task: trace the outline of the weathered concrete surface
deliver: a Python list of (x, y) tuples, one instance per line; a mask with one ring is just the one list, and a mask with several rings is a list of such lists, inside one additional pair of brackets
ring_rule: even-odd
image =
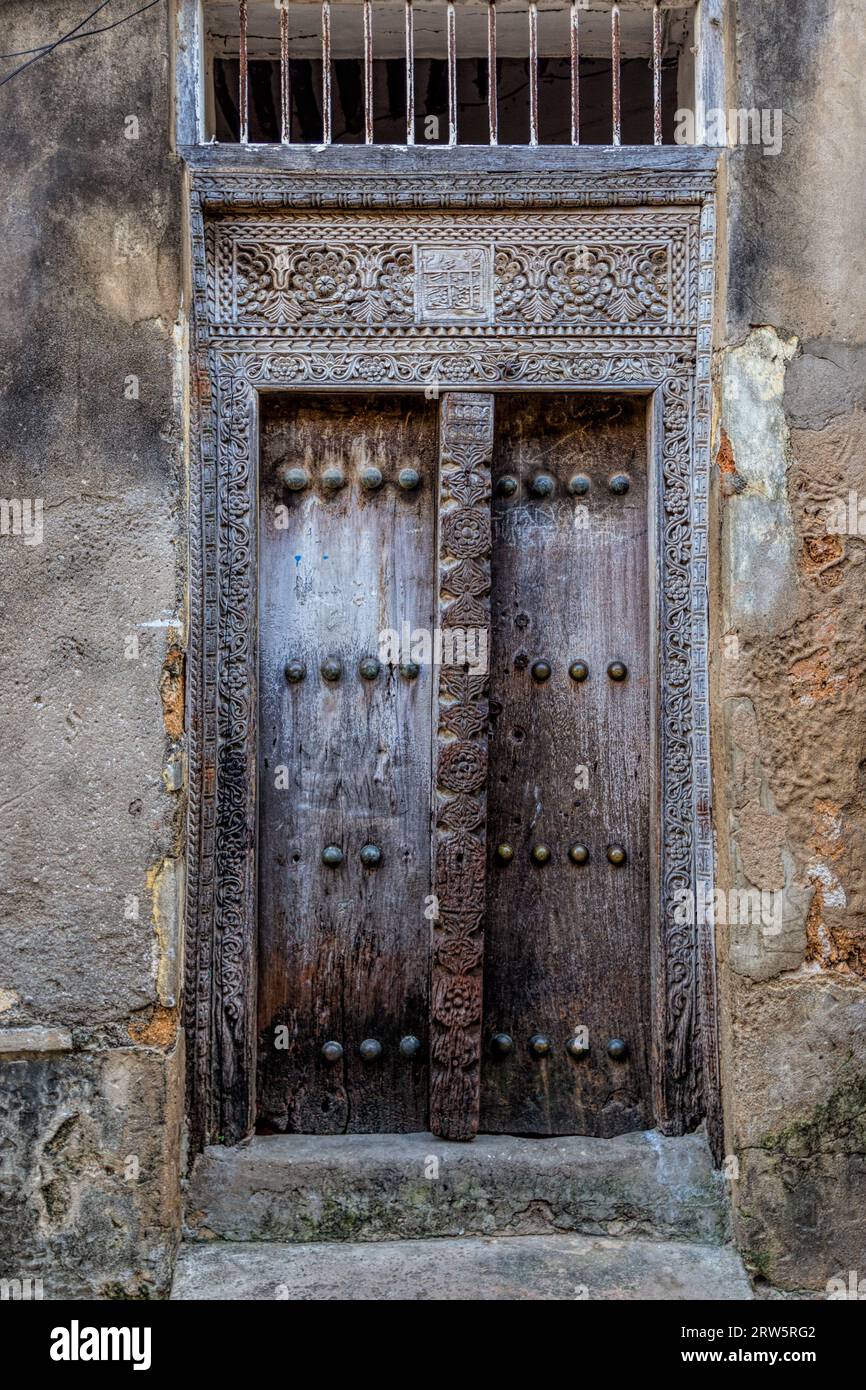
[(41, 1277), (46, 1298), (148, 1298), (164, 1295), (169, 1284), (180, 1219), (179, 1186), (176, 1180), (182, 1098), (178, 1065), (168, 1065), (163, 1054), (146, 1049), (117, 1049), (24, 1059), (3, 1066), (0, 1103), (0, 1277)]
[(182, 1246), (171, 1296), (176, 1301), (209, 1300), (472, 1301), (675, 1300), (727, 1301), (752, 1298), (749, 1282), (737, 1255), (728, 1247), (561, 1235), (556, 1236), (384, 1242), (378, 1244), (212, 1245)]
[(739, 1181), (734, 1184), (738, 1233), (746, 1259), (755, 1273), (787, 1288), (824, 1288), (829, 1278), (863, 1268), (866, 1176), (866, 1081), (861, 1057), (866, 1029), (862, 985), (841, 972), (815, 972), (807, 990), (800, 974), (783, 976), (764, 988), (758, 1008), (751, 1001), (757, 986), (737, 980), (734, 1006), (740, 1023), (733, 1059), (732, 1089), (748, 1087), (751, 1105), (738, 1114)]
[(862, 138), (864, 102), (859, 74), (866, 59), (866, 35), (842, 0), (752, 1), (732, 6), (730, 106), (784, 111), (783, 151), (774, 158), (755, 145), (728, 152), (723, 220), (727, 299), (720, 307), (716, 500), (720, 543), (714, 568), (715, 674), (714, 794), (720, 888), (764, 890), (773, 906), (767, 921), (717, 918), (722, 997), (722, 1071), (736, 1232), (748, 1264), (779, 1289), (820, 1289), (841, 1270), (866, 1268), (866, 1178), (863, 1135), (866, 1122), (866, 675), (863, 658), (863, 586), (866, 527), (837, 534), (827, 520), (835, 501), (866, 497), (866, 241), (866, 150)]
[(54, 1027), (43, 1027), (39, 1025), (27, 1028), (0, 1029), (0, 1059), (4, 1060), (33, 1053), (58, 1052), (72, 1051), (73, 1045), (72, 1033), (67, 1029)]
[[(4, 85), (0, 92), (5, 192), (0, 217), (5, 282), (0, 327), (0, 491), (4, 498), (42, 499), (42, 543), (14, 534), (0, 536), (0, 588), (5, 672), (0, 829), (4, 858), (0, 895), (0, 1027), (71, 1031), (75, 1051), (0, 1070), (4, 1105), (23, 1127), (2, 1154), (4, 1183), (12, 1170), (22, 1228), (4, 1226), (0, 1273), (16, 1275), (16, 1260), (35, 1261), (48, 1287), (94, 1289), (114, 1277), (123, 1288), (165, 1282), (166, 1266), (153, 1249), (170, 1225), (166, 1209), (176, 1184), (178, 1107), (166, 1103), (177, 1082), (178, 897), (162, 892), (154, 920), (151, 871), (181, 855), (182, 791), (167, 794), (161, 773), (178, 744), (178, 730), (162, 717), (160, 678), (171, 626), (182, 631), (182, 462), (181, 175), (168, 147), (171, 119), (168, 6), (158, 6), (105, 34), (64, 44)], [(60, 36), (82, 21), (83, 10), (71, 0), (7, 0), (2, 9), (4, 51), (25, 50)], [(118, 1170), (118, 1152), (148, 1153), (148, 1179), (129, 1184)], [(161, 1123), (175, 1126), (171, 1133), (147, 1135)]]
[(718, 1243), (727, 1239), (729, 1198), (720, 1174), (713, 1169), (702, 1134), (671, 1140), (652, 1132), (613, 1138), (526, 1139), (483, 1135), (470, 1145), (445, 1144), (429, 1134), (382, 1136), (276, 1136), (257, 1139), (236, 1149), (210, 1147), (196, 1164), (185, 1201), (187, 1238), (196, 1240), (269, 1241), (371, 1241), (479, 1234), (517, 1235), (575, 1231), (641, 1235)]

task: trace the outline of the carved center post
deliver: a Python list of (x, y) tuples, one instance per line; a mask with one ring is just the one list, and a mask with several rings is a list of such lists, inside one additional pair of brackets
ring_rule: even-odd
[(442, 398), (440, 425), (439, 517), (439, 625), (442, 637), (438, 715), (435, 886), (438, 914), (434, 927), (431, 1051), (431, 1130), (445, 1139), (469, 1140), (477, 1133), (479, 1108), (482, 1007), (483, 926), (485, 912), (488, 660), (490, 627), (491, 481), (495, 397), (490, 394), (452, 392)]

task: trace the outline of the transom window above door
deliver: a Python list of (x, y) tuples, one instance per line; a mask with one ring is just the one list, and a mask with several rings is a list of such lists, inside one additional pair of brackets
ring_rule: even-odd
[(203, 20), (205, 138), (217, 143), (327, 145), (656, 145), (680, 142), (675, 113), (695, 105), (695, 0), (482, 0), (216, 0), (205, 4)]

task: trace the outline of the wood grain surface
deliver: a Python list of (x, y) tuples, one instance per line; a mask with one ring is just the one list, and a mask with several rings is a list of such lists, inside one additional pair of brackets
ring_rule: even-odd
[[(480, 1129), (490, 1132), (609, 1135), (650, 1125), (649, 1034), (650, 980), (650, 606), (648, 592), (646, 429), (644, 402), (621, 396), (498, 396), (493, 482), (491, 724), (488, 799), (488, 906), (485, 939), (485, 1042)], [(581, 1028), (588, 1028), (589, 1054), (577, 1061), (564, 1045)], [(498, 1031), (513, 1036), (514, 1050), (498, 1058), (489, 1043)], [(540, 1058), (527, 1045), (536, 1032), (550, 1038), (551, 1052)], [(628, 861), (617, 869), (605, 857), (608, 845), (624, 845)], [(551, 496), (539, 498), (530, 489), (541, 472), (553, 480)], [(571, 863), (567, 849), (577, 841), (590, 849), (588, 863)], [(618, 684), (605, 673), (615, 659), (627, 663), (628, 677)], [(613, 1037), (627, 1042), (626, 1059), (615, 1062), (606, 1051)], [(532, 664), (547, 659), (553, 674), (542, 684), (532, 678)], [(571, 494), (566, 485), (578, 473), (590, 479), (585, 496)], [(617, 472), (629, 476), (629, 491), (615, 496), (608, 481)], [(587, 662), (590, 676), (580, 683), (568, 676), (573, 660)], [(513, 497), (503, 497), (498, 480), (511, 474), (520, 484)], [(497, 859), (497, 843), (510, 842), (515, 857), (505, 865)], [(535, 864), (530, 850), (541, 843), (551, 850), (547, 864)]]
[[(386, 662), (376, 680), (363, 680), (357, 668), (363, 656), (377, 655), (384, 628), (431, 628), (434, 609), (434, 517), (437, 459), (437, 405), (418, 396), (352, 394), (266, 399), (262, 425), (260, 553), (259, 922), (259, 1124), (281, 1131), (321, 1133), (422, 1131), (428, 1123), (429, 967), (431, 924), (424, 910), (432, 879), (430, 830), (433, 678), (429, 664), (411, 681)], [(305, 467), (311, 485), (293, 493), (281, 481), (281, 470)], [(321, 661), (330, 655), (342, 661), (341, 680), (329, 684), (320, 674)], [(379, 845), (383, 857), (378, 868), (364, 868), (358, 855), (365, 844)], [(283, 667), (292, 658), (304, 661), (307, 675), (294, 685), (286, 681)], [(360, 484), (361, 471), (372, 466), (382, 471), (382, 487), (368, 492)], [(364, 1038), (382, 1043), (381, 1057), (365, 1063), (357, 1051)], [(323, 866), (320, 851), (335, 843), (345, 856), (337, 869)], [(396, 484), (403, 468), (418, 469), (422, 483), (408, 492)], [(343, 1057), (329, 1066), (320, 1050), (329, 1039), (342, 1045)], [(415, 1035), (422, 1045), (413, 1059), (400, 1054), (399, 1040)], [(322, 474), (342, 469), (346, 486), (327, 492)], [(275, 1046), (280, 1025), (287, 1047)]]

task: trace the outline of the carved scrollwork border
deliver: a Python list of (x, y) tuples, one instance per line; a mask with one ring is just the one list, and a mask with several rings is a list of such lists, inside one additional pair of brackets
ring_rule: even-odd
[[(707, 541), (710, 446), (710, 348), (715, 233), (713, 179), (705, 173), (667, 187), (661, 175), (589, 186), (588, 176), (519, 176), (480, 190), (456, 179), (443, 189), (395, 176), (351, 183), (338, 196), (333, 180), (265, 175), (194, 175), (192, 197), (194, 450), (191, 472), (188, 891), (185, 1006), (188, 1038), (189, 1119), (193, 1148), (221, 1136), (230, 1143), (249, 1133), (254, 1122), (256, 949), (255, 855), (257, 402), (260, 391), (296, 387), (434, 387), (439, 390), (543, 388), (639, 391), (651, 396), (659, 420), (655, 463), (658, 570), (657, 619), (659, 683), (659, 860), (654, 924), (655, 1122), (667, 1133), (685, 1132), (706, 1118), (715, 1151), (720, 1152), (714, 939), (710, 925), (680, 920), (681, 892), (711, 896), (713, 879), (707, 663)], [(625, 336), (614, 323), (589, 335), (554, 322), (547, 334), (451, 337), (382, 331), (323, 342), (320, 335), (243, 339), (215, 331), (215, 310), (207, 256), (207, 218), (242, 208), (422, 207), (438, 213), (463, 207), (602, 207), (608, 219), (622, 206), (667, 207), (691, 205), (698, 215), (698, 246), (689, 298), (696, 311), (686, 333)]]

